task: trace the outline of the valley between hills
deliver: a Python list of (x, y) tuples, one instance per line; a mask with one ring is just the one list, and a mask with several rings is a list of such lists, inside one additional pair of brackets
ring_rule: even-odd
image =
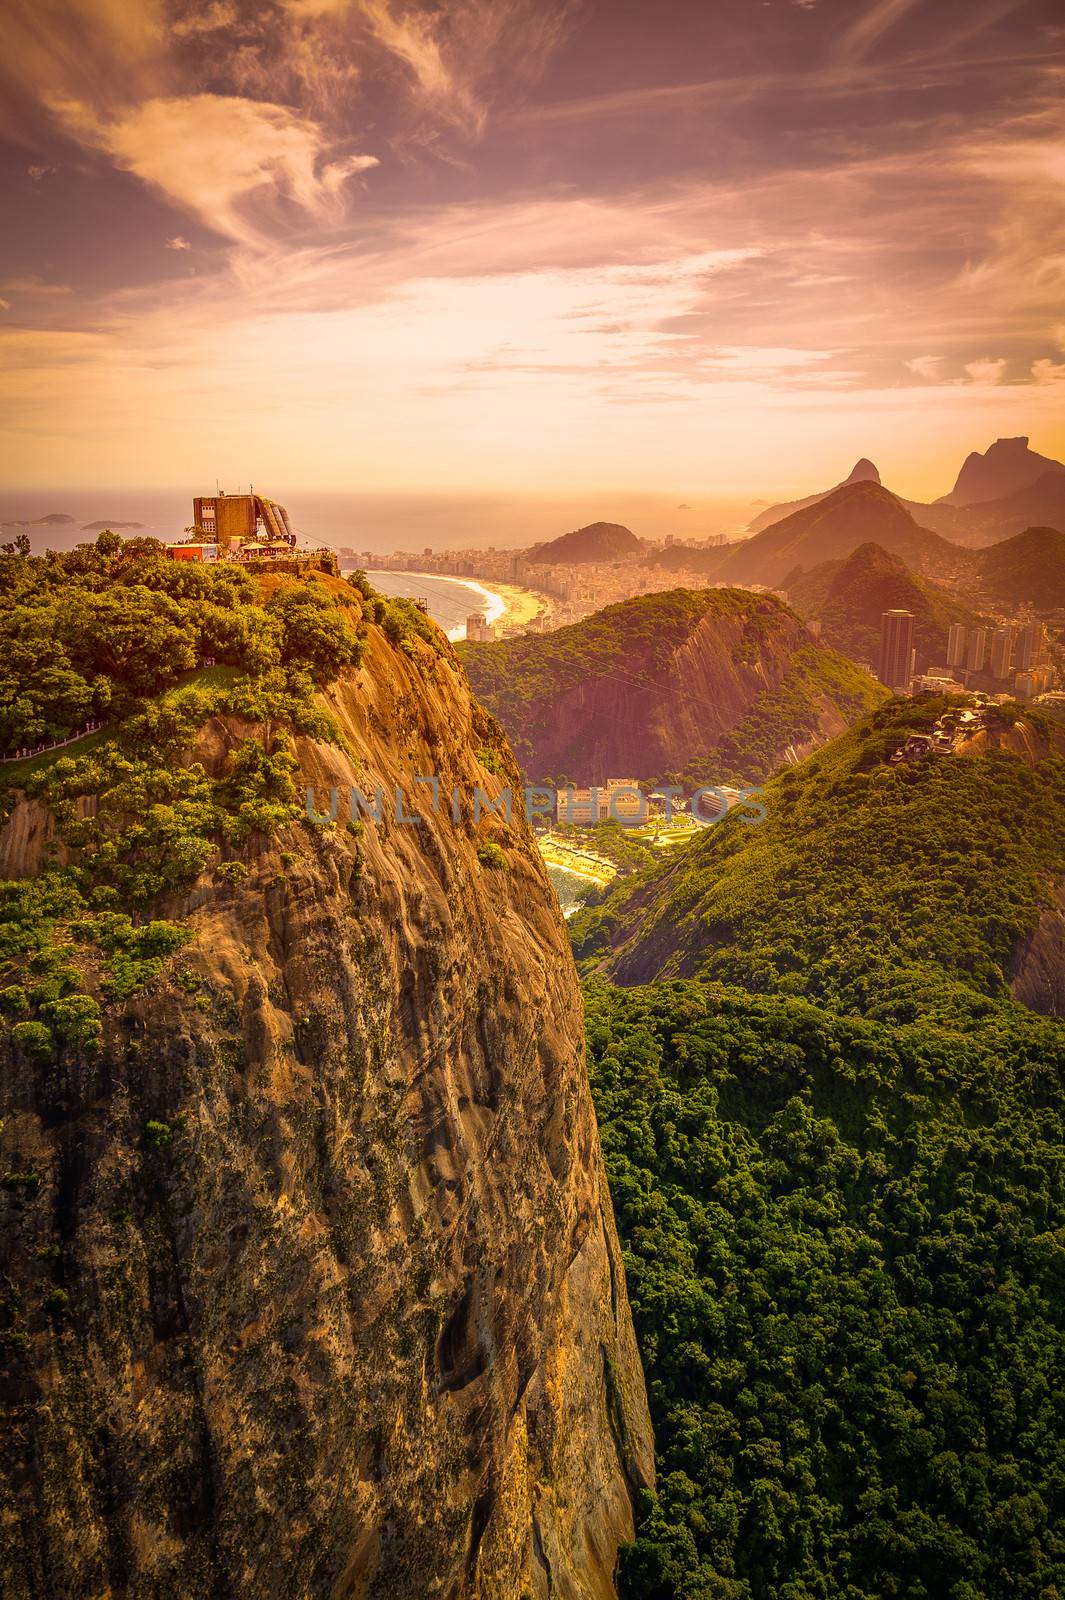
[[(1037, 626), (1049, 673), (1059, 658), (1061, 532), (1034, 527), (982, 545), (950, 543), (866, 474), (706, 558), (704, 581), (659, 550), (659, 587), (551, 630), (455, 647), (413, 600), (387, 599), (325, 552), (295, 569), (175, 561), (155, 539), (115, 535), (41, 557), (16, 540), (0, 552), (4, 651), (0, 938), (1, 1364), (8, 1425), (0, 1557), (11, 1596), (217, 1595), (606, 1600), (877, 1600), (888, 1594), (1041, 1597), (1065, 1588), (1064, 1414), (1057, 1371), (1065, 1321), (1065, 728), (1055, 691), (1023, 697), (1018, 678), (927, 686), (956, 633)], [(729, 803), (664, 841), (616, 820), (577, 831), (611, 868), (565, 923), (520, 798), (526, 781), (591, 787), (621, 776), (643, 792), (719, 785)], [(910, 615), (919, 689), (894, 693), (872, 671), (884, 611)], [(618, 555), (619, 529), (600, 523), (589, 542), (568, 534), (567, 560)], [(327, 800), (380, 789), (381, 816)]]

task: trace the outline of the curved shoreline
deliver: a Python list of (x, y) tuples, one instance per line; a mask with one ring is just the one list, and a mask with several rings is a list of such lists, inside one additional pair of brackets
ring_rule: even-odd
[[(409, 578), (448, 583), (467, 589), (482, 601), (486, 622), (489, 626), (499, 623), (511, 626), (521, 626), (540, 614), (550, 614), (552, 607), (549, 597), (518, 585), (498, 584), (494, 589), (479, 580), (447, 574), (395, 569), (395, 575)], [(459, 623), (446, 630), (448, 639), (454, 643), (466, 638), (465, 623)]]
[(582, 852), (560, 844), (551, 838), (537, 836), (537, 844), (541, 855), (546, 863), (560, 868), (590, 883), (602, 887), (610, 883), (617, 874), (617, 866), (604, 857), (596, 856), (590, 852)]

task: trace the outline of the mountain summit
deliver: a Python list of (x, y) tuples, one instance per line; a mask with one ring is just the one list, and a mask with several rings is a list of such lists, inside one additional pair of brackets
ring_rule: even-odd
[(1030, 449), (1028, 436), (997, 439), (985, 453), (972, 452), (966, 459), (959, 473), (954, 489), (939, 502), (957, 506), (965, 506), (1004, 498), (1035, 483), (1046, 473), (1065, 473), (1065, 464), (1040, 455)]
[(858, 481), (846, 484), (767, 527), (753, 537), (727, 549), (714, 572), (715, 580), (742, 584), (757, 583), (776, 587), (797, 567), (809, 568), (827, 560), (843, 559), (861, 545), (873, 542), (901, 556), (908, 565), (922, 567), (927, 555), (937, 548), (949, 555), (947, 543), (919, 525), (900, 501), (877, 481)]
[(839, 490), (853, 484), (868, 482), (880, 485), (882, 481), (878, 469), (872, 461), (864, 457), (858, 460), (847, 477), (831, 488), (793, 501), (775, 504), (762, 511), (748, 524), (748, 533), (755, 534), (793, 514), (817, 504)]
[(984, 620), (954, 596), (910, 569), (899, 555), (871, 542), (861, 545), (840, 561), (829, 560), (784, 580), (789, 602), (805, 621), (820, 620), (822, 642), (860, 662), (876, 660), (883, 611), (896, 608), (911, 611), (915, 616), (914, 634), (918, 671), (946, 659), (948, 631), (954, 621), (969, 626), (979, 626)]
[(560, 536), (553, 540), (533, 547), (528, 554), (528, 561), (535, 563), (589, 563), (610, 562), (628, 558), (638, 553), (641, 547), (639, 539), (632, 531), (622, 525), (599, 521)]

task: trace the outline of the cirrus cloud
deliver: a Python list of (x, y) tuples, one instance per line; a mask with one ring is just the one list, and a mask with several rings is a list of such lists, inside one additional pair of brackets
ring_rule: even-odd
[(233, 96), (201, 94), (147, 100), (103, 120), (79, 102), (60, 101), (53, 107), (68, 128), (86, 143), (102, 148), (123, 169), (134, 174), (218, 233), (245, 245), (262, 245), (269, 239), (269, 221), (261, 215), (264, 204), (288, 199), (309, 215), (326, 219), (348, 179), (379, 164), (373, 155), (355, 154), (329, 159), (323, 133), (316, 123), (283, 107)]

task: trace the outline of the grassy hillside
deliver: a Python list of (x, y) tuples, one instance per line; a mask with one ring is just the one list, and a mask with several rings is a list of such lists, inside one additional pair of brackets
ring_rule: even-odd
[(949, 627), (956, 622), (972, 627), (986, 620), (943, 589), (910, 570), (900, 557), (875, 544), (864, 544), (839, 562), (828, 562), (784, 580), (790, 602), (805, 620), (820, 620), (822, 640), (856, 660), (876, 663), (879, 650), (882, 612), (892, 608), (903, 608), (915, 614), (914, 633), (918, 671), (945, 662)]
[(732, 983), (755, 993), (805, 996), (844, 1011), (903, 1022), (926, 1016), (957, 1022), (981, 1016), (994, 999), (1007, 995), (1010, 964), (1020, 941), (1033, 930), (1053, 879), (1065, 878), (1065, 763), (1058, 751), (1062, 731), (1033, 712), (1002, 708), (1003, 730), (1019, 715), (1043, 758), (1034, 764), (1008, 748), (890, 767), (885, 759), (909, 731), (929, 727), (951, 702), (891, 701), (843, 736), (765, 785), (766, 820), (755, 824), (736, 814), (676, 854), (674, 862), (621, 886), (575, 919), (571, 929), (579, 958), (627, 984), (664, 976), (695, 976)]
[(659, 1468), (657, 1497), (645, 1496), (635, 1544), (622, 1553), (621, 1600), (882, 1600), (886, 1596), (1035, 1599), (1065, 1592), (1065, 1397), (1057, 1374), (1065, 1328), (1065, 1036), (1060, 1026), (995, 1005), (974, 1031), (955, 1035), (925, 1021), (889, 1026), (834, 1014), (798, 999), (762, 998), (698, 983), (663, 983), (625, 991), (594, 984), (587, 994), (589, 1068), (655, 1426)]

